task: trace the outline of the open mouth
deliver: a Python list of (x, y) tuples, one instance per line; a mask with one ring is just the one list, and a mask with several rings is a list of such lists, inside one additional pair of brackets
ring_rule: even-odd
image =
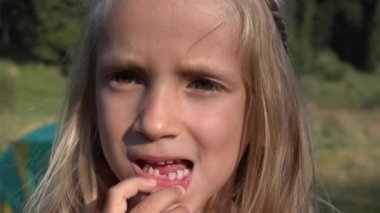
[(152, 178), (156, 180), (159, 187), (164, 187), (176, 185), (180, 185), (186, 188), (190, 182), (193, 168), (193, 164), (190, 160), (182, 159), (157, 160), (138, 159), (134, 161), (134, 169), (137, 175), (148, 178)]

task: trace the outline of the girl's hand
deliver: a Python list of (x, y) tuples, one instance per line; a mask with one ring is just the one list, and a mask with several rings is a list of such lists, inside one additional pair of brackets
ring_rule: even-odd
[[(191, 212), (188, 206), (182, 206), (178, 205), (178, 202), (185, 194), (185, 190), (182, 186), (177, 186), (169, 187), (161, 189), (156, 192), (152, 192), (156, 185), (156, 181), (140, 177), (134, 177), (122, 181), (108, 190), (107, 196), (104, 207), (102, 213), (123, 213), (127, 211), (133, 213), (159, 213), (163, 212), (168, 213), (180, 213)], [(139, 192), (148, 192), (153, 193), (148, 196), (131, 209), (128, 209), (127, 200), (135, 196)], [(176, 208), (169, 208), (177, 204)]]

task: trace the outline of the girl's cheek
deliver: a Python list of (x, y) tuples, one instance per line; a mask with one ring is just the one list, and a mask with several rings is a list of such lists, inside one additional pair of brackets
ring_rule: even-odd
[(103, 152), (109, 166), (118, 179), (120, 180), (134, 176), (134, 173), (131, 165), (127, 157), (127, 148), (125, 135), (127, 131), (131, 126), (136, 116), (135, 109), (137, 105), (136, 102), (137, 102), (136, 98), (128, 97), (122, 93), (115, 93), (106, 89), (99, 92), (97, 97), (98, 117), (98, 125), (99, 131)]

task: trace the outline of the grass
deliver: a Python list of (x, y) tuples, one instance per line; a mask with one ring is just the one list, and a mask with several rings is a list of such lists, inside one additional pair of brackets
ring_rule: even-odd
[[(322, 186), (328, 195), (333, 205), (343, 212), (348, 213), (365, 213), (380, 212), (380, 204), (376, 201), (380, 195), (380, 167), (378, 163), (380, 160), (380, 110), (358, 110), (339, 108), (322, 108), (310, 103), (308, 107), (312, 120), (316, 157), (316, 171)], [(324, 212), (330, 212), (326, 210)]]
[[(376, 201), (380, 196), (380, 155), (380, 83), (380, 70), (374, 70), (370, 73), (359, 72), (349, 63), (341, 61), (333, 52), (323, 51), (316, 55), (311, 71), (300, 76), (303, 92), (307, 98), (313, 128), (313, 136), (316, 154), (316, 166), (317, 176), (333, 205), (343, 212), (352, 213), (380, 212), (380, 204)], [(325, 208), (322, 212), (331, 212)]]
[(0, 65), (1, 72), (9, 72), (14, 83), (13, 88), (12, 104), (8, 107), (4, 108), (0, 112), (0, 151), (5, 149), (6, 144), (15, 140), (32, 129), (37, 127), (45, 123), (49, 123), (57, 119), (64, 96), (65, 78), (58, 72), (57, 67), (40, 64), (28, 64), (18, 65), (10, 61), (1, 60)]
[[(349, 213), (369, 213), (380, 212), (380, 204), (376, 201), (380, 196), (380, 168), (378, 162), (380, 162), (380, 109), (372, 106), (363, 111), (360, 106), (365, 104), (358, 104), (353, 107), (347, 107), (343, 105), (350, 102), (339, 96), (339, 103), (335, 105), (331, 104), (334, 100), (333, 96), (325, 96), (324, 102), (317, 99), (309, 98), (308, 105), (311, 119), (316, 154), (317, 174), (323, 189), (328, 195), (321, 198), (330, 199), (332, 204), (342, 212)], [(8, 72), (12, 79), (13, 85), (13, 105), (0, 111), (0, 151), (5, 148), (8, 143), (13, 141), (29, 131), (43, 124), (56, 120), (63, 100), (66, 79), (60, 75), (56, 67), (39, 64), (27, 64), (19, 65), (10, 61), (0, 60), (0, 70)], [(365, 78), (357, 79), (359, 85), (365, 86)], [(322, 92), (316, 92), (320, 95), (323, 93), (330, 94), (322, 84)], [(330, 90), (340, 86), (339, 84), (331, 83)], [(320, 212), (330, 212), (326, 208), (322, 208)], [(335, 92), (339, 95), (344, 95), (346, 91), (341, 92)], [(320, 80), (311, 86), (318, 86)], [(303, 79), (307, 83), (313, 79)], [(360, 94), (351, 97), (359, 98)], [(370, 82), (377, 82), (374, 78)], [(364, 100), (372, 100), (371, 97)]]

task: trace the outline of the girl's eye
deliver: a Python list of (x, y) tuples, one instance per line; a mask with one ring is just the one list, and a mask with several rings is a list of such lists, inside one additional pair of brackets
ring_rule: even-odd
[(192, 87), (199, 90), (210, 91), (217, 91), (219, 88), (219, 86), (215, 83), (209, 80), (205, 79), (196, 79), (191, 83), (190, 87)]
[(127, 84), (141, 84), (143, 83), (143, 79), (139, 75), (134, 72), (130, 71), (121, 71), (114, 73), (112, 77), (111, 76), (111, 81), (114, 81), (118, 83)]

